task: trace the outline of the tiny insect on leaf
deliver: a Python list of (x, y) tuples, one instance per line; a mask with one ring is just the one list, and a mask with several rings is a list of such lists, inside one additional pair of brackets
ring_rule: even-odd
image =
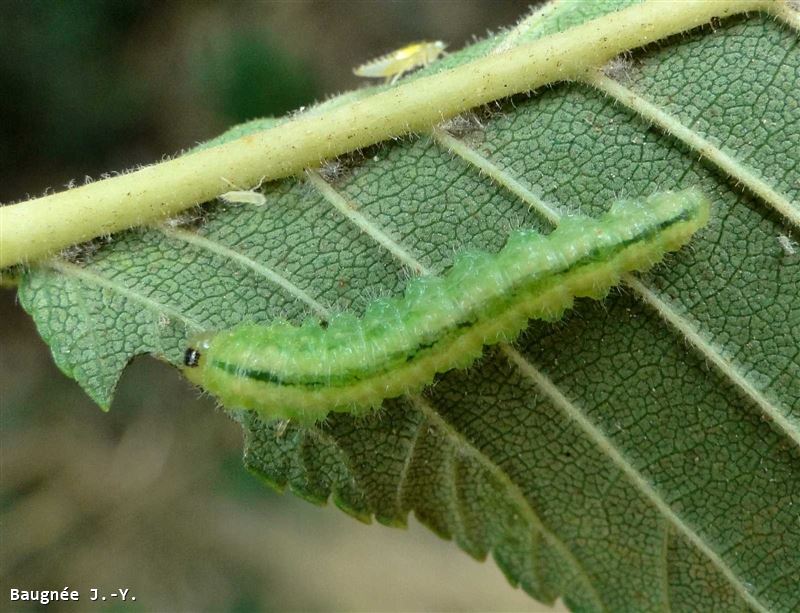
[(260, 192), (253, 190), (234, 190), (222, 194), (218, 197), (227, 203), (236, 204), (250, 204), (256, 206), (262, 206), (266, 204), (266, 197)]
[(385, 78), (387, 83), (394, 83), (404, 74), (417, 68), (426, 66), (437, 59), (444, 51), (446, 44), (441, 41), (421, 41), (407, 45), (357, 67), (352, 71), (358, 76), (373, 78)]

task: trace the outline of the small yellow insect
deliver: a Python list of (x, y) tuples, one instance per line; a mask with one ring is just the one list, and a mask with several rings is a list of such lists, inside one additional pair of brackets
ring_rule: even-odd
[(393, 84), (404, 74), (418, 67), (424, 67), (437, 59), (444, 51), (446, 44), (441, 41), (428, 42), (420, 41), (405, 46), (359, 66), (352, 71), (358, 76), (373, 78), (385, 78), (385, 82)]

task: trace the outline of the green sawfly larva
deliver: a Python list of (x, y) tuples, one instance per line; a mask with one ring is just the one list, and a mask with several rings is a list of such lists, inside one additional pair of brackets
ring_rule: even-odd
[(306, 423), (321, 420), (332, 411), (358, 414), (380, 406), (384, 399), (419, 391), (439, 373), (473, 364), (486, 345), (513, 341), (531, 318), (557, 320), (577, 297), (603, 298), (625, 272), (648, 270), (667, 253), (679, 249), (708, 221), (710, 204), (697, 188), (677, 192), (661, 192), (640, 200), (620, 200), (601, 218), (569, 216), (547, 237), (531, 230), (515, 231), (499, 253), (465, 252), (458, 255), (449, 271), (441, 277), (419, 277), (410, 281), (403, 296), (374, 300), (361, 319), (346, 313), (332, 317), (325, 328), (310, 318), (299, 326), (280, 320), (267, 325), (242, 324), (231, 329), (193, 337), (186, 352), (184, 373), (192, 381), (217, 397), (228, 407), (254, 409), (267, 419), (293, 419)]

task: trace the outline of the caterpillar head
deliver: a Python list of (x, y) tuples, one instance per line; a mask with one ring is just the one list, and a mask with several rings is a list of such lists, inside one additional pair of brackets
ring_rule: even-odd
[(201, 356), (200, 351), (192, 347), (188, 347), (185, 352), (184, 357), (184, 365), (187, 367), (197, 367)]
[(184, 354), (184, 366), (187, 368), (195, 368), (200, 366), (204, 353), (209, 349), (211, 340), (214, 335), (213, 333), (205, 333), (193, 336), (189, 340), (188, 346)]

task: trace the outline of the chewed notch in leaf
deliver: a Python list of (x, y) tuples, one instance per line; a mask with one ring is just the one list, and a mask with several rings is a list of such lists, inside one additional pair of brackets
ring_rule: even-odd
[(457, 256), (451, 270), (443, 277), (422, 277), (411, 280), (403, 296), (372, 301), (361, 320), (348, 313), (333, 317), (326, 328), (310, 318), (300, 327), (281, 320), (268, 325), (245, 325), (193, 338), (186, 352), (184, 372), (188, 378), (220, 398), (227, 407), (255, 409), (264, 417), (314, 422), (333, 411), (360, 413), (379, 406), (384, 399), (418, 391), (433, 381), (435, 374), (466, 367), (480, 357), (484, 346), (514, 340), (531, 318), (557, 320), (578, 296), (601, 299), (625, 272), (645, 270), (685, 244), (709, 218), (709, 202), (699, 190), (691, 189), (675, 193), (659, 193), (642, 200), (619, 200), (603, 218), (569, 217), (548, 237), (526, 229), (513, 233), (500, 253), (465, 252)]

